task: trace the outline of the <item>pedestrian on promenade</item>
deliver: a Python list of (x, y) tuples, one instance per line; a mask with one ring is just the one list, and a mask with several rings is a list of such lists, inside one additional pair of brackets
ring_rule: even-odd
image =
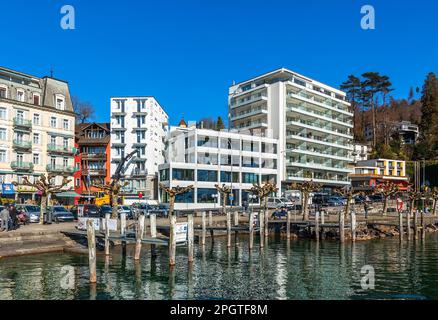
[(14, 230), (18, 228), (18, 212), (14, 204), (13, 203), (10, 207), (9, 212), (10, 218), (12, 222), (12, 230)]
[(2, 221), (1, 229), (6, 232), (9, 231), (9, 220), (10, 218), (8, 205), (5, 205), (5, 206), (1, 212), (0, 211), (1, 223)]
[(368, 218), (368, 213), (369, 207), (367, 202), (365, 199), (364, 204), (365, 219), (367, 220)]

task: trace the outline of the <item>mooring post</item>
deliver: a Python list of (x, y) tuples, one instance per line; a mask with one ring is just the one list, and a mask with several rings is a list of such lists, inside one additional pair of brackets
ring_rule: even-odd
[(227, 210), (226, 216), (227, 222), (226, 220), (227, 232), (227, 246), (228, 248), (231, 247), (231, 213), (228, 211)]
[(188, 261), (189, 263), (193, 262), (194, 252), (194, 226), (193, 215), (194, 214), (190, 213), (187, 215), (188, 229)]
[(316, 211), (315, 214), (315, 237), (318, 242), (319, 240), (320, 235), (319, 218), (319, 213), (320, 215), (319, 211)]
[(403, 239), (404, 228), (403, 227), (403, 215), (401, 209), (399, 212), (399, 240), (402, 241)]
[(89, 262), (89, 279), (90, 283), (96, 283), (96, 244), (95, 235), (94, 222), (92, 219), (88, 219), (87, 222), (87, 238), (88, 242)]
[(417, 240), (418, 238), (418, 210), (415, 210), (414, 213), (414, 222), (413, 220), (414, 226), (414, 239)]
[(234, 213), (234, 226), (236, 226), (236, 228), (239, 224), (239, 213), (240, 212), (236, 211)]
[(169, 264), (170, 266), (174, 266), (176, 262), (175, 263), (176, 251), (176, 218), (175, 214), (171, 214), (169, 219), (170, 225), (169, 244), (168, 243), (169, 251)]
[(344, 211), (341, 210), (339, 214), (339, 230), (340, 242), (343, 243), (344, 243), (345, 239), (345, 218)]
[(254, 213), (252, 212), (250, 212), (249, 217), (249, 249), (251, 249), (253, 248), (254, 236)]
[(263, 248), (264, 246), (264, 214), (263, 210), (260, 210), (259, 215), (259, 225), (260, 243), (260, 247)]
[(287, 240), (290, 240), (291, 236), (290, 230), (291, 228), (290, 229), (291, 219), (291, 212), (289, 211), (287, 211), (287, 215), (286, 228), (286, 236)]
[(407, 239), (409, 240), (411, 236), (411, 216), (410, 211), (407, 211), (406, 216), (407, 214)]
[(212, 211), (209, 211), (208, 222), (208, 226), (211, 227), (213, 226), (213, 216)]
[(110, 214), (108, 213), (106, 214), (105, 215), (105, 250), (105, 255), (109, 255), (110, 254), (109, 243), (109, 224)]
[(136, 242), (135, 251), (134, 260), (139, 260), (140, 258), (142, 242), (143, 237), (144, 233), (144, 229), (145, 217), (143, 214), (140, 214), (138, 218), (136, 232)]
[(267, 237), (269, 236), (269, 209), (266, 209), (266, 211), (264, 211), (264, 217), (265, 221), (264, 226), (264, 236)]
[(205, 211), (201, 213), (202, 217), (202, 221), (201, 222), (202, 226), (201, 243), (202, 246), (205, 246), (206, 238), (206, 213)]
[(354, 208), (350, 211), (350, 219), (351, 235), (352, 239), (351, 239), (353, 242), (356, 241), (356, 214)]
[(320, 213), (321, 219), (321, 225), (324, 225), (325, 223), (325, 211), (323, 210), (322, 209)]
[(420, 220), (421, 224), (421, 239), (424, 240), (425, 238), (426, 230), (426, 226), (424, 218), (424, 210), (421, 211), (421, 216)]
[(120, 216), (120, 235), (122, 239), (122, 254), (126, 254), (126, 213), (121, 213)]
[[(152, 238), (156, 238), (157, 236), (156, 216), (156, 214), (155, 213), (151, 213), (149, 216), (150, 222), (150, 233)], [(156, 256), (156, 246), (155, 244), (151, 244), (151, 256), (154, 257)]]

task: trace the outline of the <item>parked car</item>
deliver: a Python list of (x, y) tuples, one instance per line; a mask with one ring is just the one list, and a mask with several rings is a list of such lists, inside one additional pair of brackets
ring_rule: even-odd
[(100, 215), (101, 217), (105, 217), (105, 215), (109, 213), (110, 214), (112, 214), (112, 207), (109, 205), (103, 205), (101, 206), (100, 207)]
[(81, 204), (71, 208), (70, 211), (73, 215), (75, 219), (78, 219), (79, 209), (79, 208), (83, 208), (83, 216), (85, 217), (96, 218), (100, 218), (101, 216), (100, 209), (97, 205), (91, 204)]
[(354, 197), (354, 203), (357, 204), (362, 204), (366, 201), (366, 197), (362, 196), (358, 196)]
[(121, 213), (125, 213), (128, 220), (133, 218), (133, 213), (130, 206), (123, 205), (119, 205), (118, 207), (118, 211), (119, 217)]
[(48, 207), (49, 214), (50, 212), (52, 216), (52, 221), (57, 222), (55, 223), (64, 222), (69, 222), (74, 220), (74, 216), (69, 210), (62, 206), (58, 205), (56, 206)]
[(291, 209), (294, 205), (294, 203), (287, 199), (283, 197), (282, 198), (272, 197), (268, 197), (267, 202), (267, 207), (270, 209), (275, 209), (284, 207), (289, 209), (290, 207)]
[(341, 197), (336, 196), (332, 196), (328, 198), (325, 204), (329, 206), (341, 206), (346, 204), (346, 199)]
[(21, 204), (16, 206), (17, 211), (20, 212), (24, 213), (27, 217), (29, 222), (31, 223), (35, 223), (39, 222), (40, 216), (40, 207), (35, 205), (25, 204), (21, 205)]
[(373, 195), (369, 195), (368, 197), (369, 201), (374, 202), (380, 202), (384, 201), (384, 198), (382, 194), (375, 194)]

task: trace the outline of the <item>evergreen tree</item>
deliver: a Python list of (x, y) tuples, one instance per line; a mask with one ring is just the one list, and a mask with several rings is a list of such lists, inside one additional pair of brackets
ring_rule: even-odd
[(220, 116), (217, 118), (216, 125), (216, 129), (217, 131), (221, 131), (221, 130), (225, 129), (225, 128), (222, 118)]
[(434, 73), (429, 73), (425, 81), (422, 92), (421, 104), (422, 102), (421, 110), (422, 116), (419, 128), (420, 128), (420, 142), (423, 146), (418, 149), (423, 151), (422, 157), (429, 159), (434, 158), (438, 155), (437, 149), (438, 145), (438, 80)]

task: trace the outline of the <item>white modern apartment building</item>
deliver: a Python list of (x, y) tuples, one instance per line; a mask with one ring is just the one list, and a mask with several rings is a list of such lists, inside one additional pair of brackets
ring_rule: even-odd
[(231, 86), (229, 90), (229, 113), (232, 128), (245, 131), (265, 133), (269, 133), (279, 141), (279, 159), (278, 168), (284, 192), (286, 185), (292, 182), (299, 182), (312, 179), (328, 187), (349, 185), (348, 174), (352, 171), (347, 164), (352, 162), (353, 116), (350, 110), (350, 105), (346, 100), (346, 93), (286, 69), (282, 68)]
[[(175, 209), (202, 208), (218, 208), (222, 202), (215, 187), (216, 184), (229, 186), (232, 190), (232, 204), (228, 200), (228, 205), (239, 206), (246, 200), (249, 204), (258, 202), (248, 198), (250, 190), (254, 183), (270, 181), (275, 183), (279, 182), (278, 167), (278, 139), (225, 131), (217, 131), (206, 129), (188, 128), (184, 125), (178, 127), (172, 127), (169, 133), (168, 146), (166, 154), (166, 163), (159, 166), (159, 181), (170, 187), (194, 185), (194, 189), (190, 192), (176, 197)], [(166, 193), (161, 190), (159, 194), (161, 202), (169, 202)]]
[(137, 97), (115, 97), (111, 98), (111, 176), (114, 174), (117, 167), (123, 157), (135, 150), (139, 152), (129, 162), (125, 164), (122, 181), (127, 181), (129, 184), (124, 188), (123, 192), (125, 203), (135, 202), (144, 199), (156, 199), (158, 190), (157, 179), (158, 169), (158, 165), (164, 162), (165, 139), (168, 131), (168, 116), (155, 98), (147, 96), (141, 96)]
[[(12, 189), (10, 183), (15, 182), (21, 183), (24, 176), (28, 177), (31, 182), (39, 178), (42, 174), (53, 173), (58, 175), (55, 179), (57, 184), (61, 183), (63, 176), (71, 177), (75, 171), (74, 162), (74, 155), (76, 151), (74, 147), (75, 119), (68, 85), (66, 82), (49, 77), (40, 78), (6, 68), (0, 67), (0, 180), (3, 198), (14, 198), (20, 202), (36, 198), (37, 194), (36, 190), (30, 187), (21, 186)], [(73, 183), (66, 187), (73, 187)]]

